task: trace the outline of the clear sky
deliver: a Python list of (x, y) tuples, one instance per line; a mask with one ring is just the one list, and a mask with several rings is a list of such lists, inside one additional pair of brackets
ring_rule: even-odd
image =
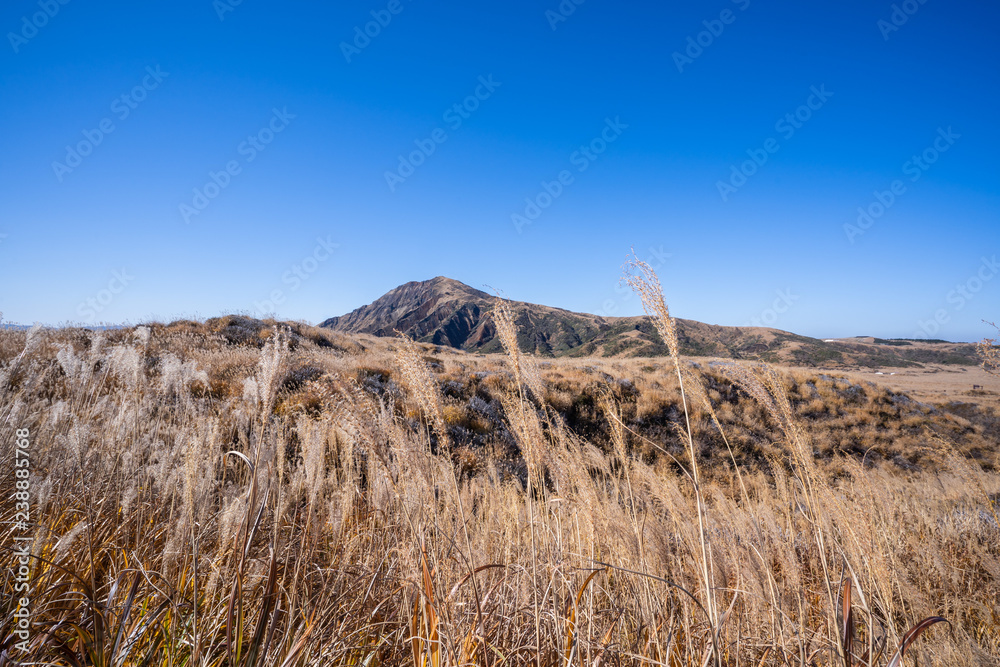
[(514, 299), (609, 315), (641, 313), (637, 299), (615, 288), (629, 248), (658, 268), (673, 314), (717, 324), (765, 324), (813, 336), (939, 337), (973, 341), (991, 332), (980, 320), (1000, 320), (1000, 130), (997, 125), (1000, 9), (996, 3), (932, 0), (900, 2), (719, 0), (683, 3), (551, 0), (482, 3), (405, 0), (324, 2), (208, 0), (149, 3), (70, 0), (7, 0), (0, 10), (0, 147), (0, 311), (9, 323), (123, 322), (273, 311), (282, 318), (316, 322), (366, 304), (400, 283), (445, 275), (479, 288), (496, 287)]

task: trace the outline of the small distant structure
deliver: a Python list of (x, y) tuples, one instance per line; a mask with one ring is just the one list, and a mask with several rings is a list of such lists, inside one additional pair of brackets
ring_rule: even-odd
[(981, 385), (973, 384), (973, 390), (982, 390), (983, 388), (983, 386)]
[(878, 375), (884, 375), (884, 373), (880, 371), (876, 371), (875, 374)]
[(834, 339), (824, 339), (823, 343), (824, 342), (836, 342), (836, 340)]

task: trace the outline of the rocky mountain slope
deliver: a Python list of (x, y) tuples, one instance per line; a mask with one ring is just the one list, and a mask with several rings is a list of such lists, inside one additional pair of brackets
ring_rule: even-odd
[[(927, 363), (973, 365), (978, 364), (972, 344), (919, 341), (888, 340), (866, 337), (825, 341), (765, 327), (732, 327), (711, 325), (691, 320), (677, 319), (679, 337), (684, 355), (758, 360), (804, 366), (845, 367), (906, 367)], [(363, 333), (393, 337), (399, 331), (419, 341), (465, 350), (486, 353), (502, 351), (490, 314), (495, 297), (452, 279), (439, 276), (430, 280), (403, 284), (371, 303), (345, 315), (325, 320), (320, 326), (344, 333)], [(665, 355), (667, 350), (648, 317), (605, 317), (523, 302), (513, 302), (521, 350), (544, 356), (652, 357)]]

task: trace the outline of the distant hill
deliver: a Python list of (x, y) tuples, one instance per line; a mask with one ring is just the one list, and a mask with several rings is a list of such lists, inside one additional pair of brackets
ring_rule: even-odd
[[(81, 325), (65, 324), (56, 326), (39, 324), (40, 328), (46, 329), (77, 328), (93, 330), (113, 330), (127, 328), (133, 325), (126, 324), (104, 325)], [(19, 331), (26, 331), (32, 329), (34, 325), (29, 325), (13, 323), (0, 322), (0, 329), (14, 330)]]
[[(976, 365), (975, 348), (972, 344), (878, 339), (869, 337), (825, 341), (770, 328), (717, 326), (678, 318), (678, 335), (684, 355), (757, 360), (806, 366), (843, 367), (901, 367), (932, 363)], [(475, 352), (487, 353), (503, 351), (490, 315), (496, 297), (452, 279), (440, 276), (426, 281), (405, 283), (371, 303), (342, 316), (327, 319), (319, 325), (339, 332), (393, 336), (399, 331), (419, 341)], [(655, 357), (668, 354), (649, 317), (605, 317), (517, 301), (511, 302), (519, 332), (519, 346), (523, 351), (545, 356)]]

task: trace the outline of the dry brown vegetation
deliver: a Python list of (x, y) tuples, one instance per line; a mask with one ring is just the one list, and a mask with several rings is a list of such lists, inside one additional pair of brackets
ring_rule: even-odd
[[(983, 368), (989, 373), (1000, 374), (1000, 340), (995, 340), (987, 338), (980, 341), (977, 345), (977, 350), (982, 361)], [(1000, 328), (994, 323), (988, 323), (995, 329), (1000, 333)]]
[[(0, 665), (32, 660), (56, 665), (641, 665), (888, 665), (910, 627), (930, 616), (947, 618), (910, 644), (903, 660), (920, 664), (993, 665), (1000, 659), (1000, 478), (996, 410), (925, 405), (878, 387), (806, 372), (669, 359), (537, 361), (518, 352), (513, 324), (501, 301), (495, 319), (507, 356), (476, 356), (398, 340), (350, 337), (315, 328), (234, 317), (98, 332), (71, 329), (0, 333), (0, 409), (3, 461), (14, 461), (15, 429), (30, 429), (31, 526), (26, 534), (14, 524), (15, 477), (3, 473), (2, 545), (9, 554), (14, 535), (32, 535), (29, 653), (18, 651), (12, 569), (4, 569)], [(673, 327), (654, 277), (638, 262), (630, 275), (669, 346)]]

